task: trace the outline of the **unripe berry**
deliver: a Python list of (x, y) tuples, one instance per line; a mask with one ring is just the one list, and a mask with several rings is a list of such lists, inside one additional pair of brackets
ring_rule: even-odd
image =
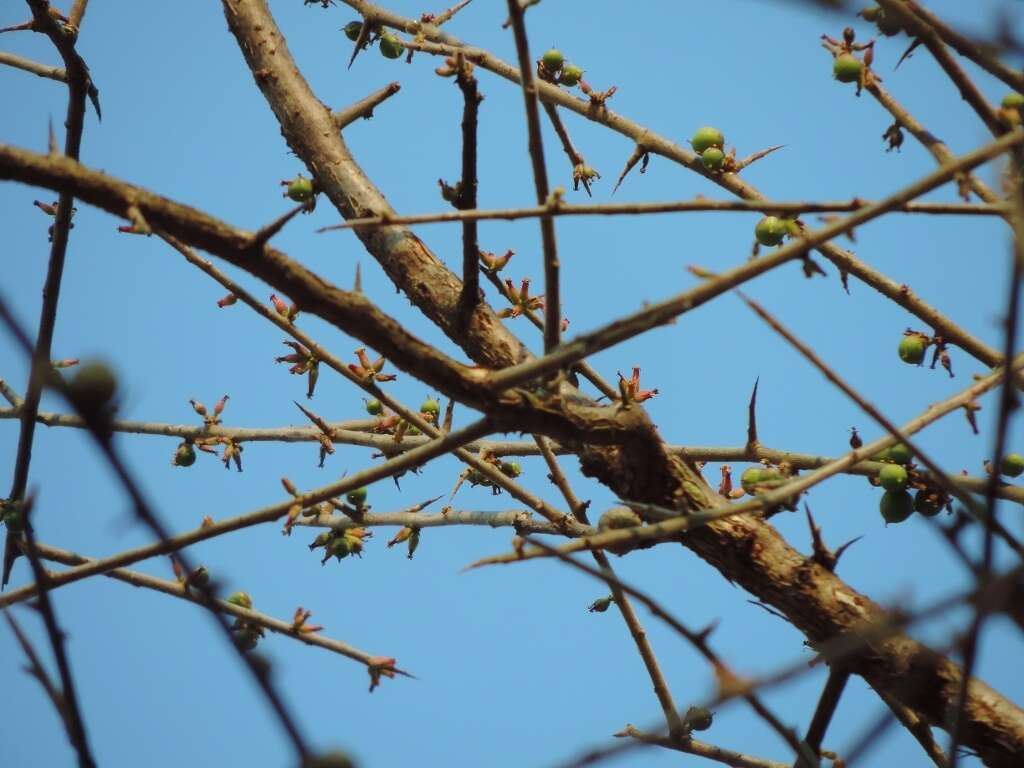
[(345, 25), (343, 30), (348, 39), (355, 41), (358, 39), (362, 29), (362, 23), (359, 21), (352, 21)]
[(365, 407), (368, 414), (373, 415), (380, 415), (383, 411), (383, 404), (377, 399), (372, 399), (366, 402)]
[(926, 339), (922, 336), (917, 334), (904, 336), (898, 347), (898, 353), (901, 360), (906, 363), (912, 365), (920, 365), (923, 361), (928, 344)]
[(313, 185), (311, 180), (299, 175), (287, 185), (286, 195), (295, 202), (306, 202), (312, 198), (314, 193)]
[(909, 462), (912, 456), (910, 450), (905, 444), (897, 443), (885, 451), (886, 457), (884, 460), (897, 464), (905, 465)]
[(559, 78), (559, 83), (568, 87), (574, 87), (579, 83), (583, 76), (584, 72), (579, 66), (572, 64), (565, 64), (562, 68)]
[(196, 455), (192, 443), (185, 441), (180, 444), (176, 450), (172, 463), (175, 466), (188, 467), (195, 463)]
[(117, 388), (117, 380), (111, 368), (104, 363), (96, 362), (88, 362), (78, 368), (69, 385), (69, 396), (76, 406), (87, 415), (95, 414), (108, 405), (115, 395)]
[(833, 70), (834, 78), (840, 82), (845, 83), (857, 82), (860, 77), (862, 69), (862, 62), (850, 53), (845, 53), (836, 57), (834, 61)]
[(542, 62), (547, 72), (553, 75), (562, 68), (564, 61), (564, 56), (559, 50), (552, 48), (545, 52), (542, 57)]
[(921, 489), (916, 494), (914, 500), (914, 510), (927, 517), (932, 517), (939, 513), (943, 507), (943, 498), (942, 494), (930, 489)]
[(755, 228), (755, 237), (760, 244), (767, 246), (775, 246), (780, 244), (783, 240), (788, 231), (785, 221), (774, 216), (764, 216), (757, 224)]
[(338, 750), (333, 750), (319, 755), (306, 758), (302, 765), (302, 768), (355, 768), (355, 763), (347, 754)]
[(908, 474), (905, 468), (899, 464), (889, 464), (882, 468), (878, 475), (879, 483), (888, 491), (896, 491), (903, 490), (906, 486), (908, 479)]
[(709, 170), (720, 170), (724, 164), (725, 154), (721, 148), (712, 146), (706, 149), (701, 155), (702, 162)]
[(689, 707), (684, 717), (684, 721), (694, 730), (701, 731), (709, 729), (713, 723), (713, 713), (707, 707)]
[(611, 508), (601, 515), (598, 524), (599, 530), (603, 531), (636, 527), (642, 525), (642, 520), (636, 512), (627, 507), (621, 506)]
[(880, 502), (880, 511), (887, 524), (901, 523), (911, 516), (914, 511), (914, 500), (906, 490), (898, 490), (896, 491), (886, 491), (883, 495)]
[(395, 35), (391, 33), (384, 33), (380, 39), (380, 51), (386, 58), (395, 59), (401, 57), (404, 52), (404, 46), (399, 38)]
[(518, 462), (502, 462), (499, 464), (499, 468), (502, 473), (508, 477), (515, 478), (519, 476), (522, 472), (521, 467)]
[(351, 504), (358, 508), (364, 506), (368, 493), (366, 487), (361, 487), (349, 492), (346, 496), (346, 500)]
[(724, 137), (721, 131), (712, 127), (706, 126), (698, 129), (692, 137), (691, 142), (694, 152), (701, 154), (710, 147), (718, 147), (720, 148), (724, 146)]
[(741, 485), (747, 493), (752, 495), (756, 492), (754, 487), (761, 481), (763, 472), (762, 467), (749, 467), (741, 474)]
[(231, 604), (248, 609), (252, 609), (252, 600), (248, 593), (241, 591), (237, 591), (229, 595), (226, 601)]
[(1024, 456), (1018, 453), (1009, 453), (1001, 459), (999, 469), (1000, 473), (1009, 477), (1016, 477), (1020, 475), (1024, 472)]
[(429, 397), (420, 405), (420, 412), (424, 414), (428, 414), (436, 417), (440, 411), (440, 404), (436, 399)]
[(1018, 109), (1024, 106), (1024, 95), (1017, 92), (1011, 92), (1004, 96), (1001, 102), (1002, 107), (1009, 109)]

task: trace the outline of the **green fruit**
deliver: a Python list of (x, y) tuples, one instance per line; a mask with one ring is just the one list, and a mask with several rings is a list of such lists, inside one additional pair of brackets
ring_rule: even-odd
[(391, 33), (384, 33), (380, 39), (380, 50), (383, 56), (390, 59), (396, 59), (402, 56), (404, 52), (404, 46), (399, 38), (395, 35)]
[(785, 221), (774, 216), (764, 216), (757, 224), (755, 228), (755, 237), (760, 244), (767, 246), (775, 246), (780, 244), (783, 240), (788, 231)]
[(358, 39), (362, 29), (362, 23), (359, 21), (352, 21), (345, 25), (343, 30), (345, 34), (350, 40), (355, 41)]
[(372, 399), (366, 402), (365, 406), (367, 413), (374, 416), (379, 415), (383, 412), (383, 404), (377, 399)]
[(314, 188), (311, 180), (299, 175), (288, 184), (286, 193), (289, 198), (297, 202), (306, 202), (312, 198), (314, 194)]
[(912, 456), (909, 448), (905, 444), (899, 443), (892, 446), (884, 452), (887, 457), (883, 460), (902, 465), (908, 464)]
[(755, 486), (762, 481), (763, 469), (760, 467), (749, 467), (741, 474), (741, 485), (747, 493), (753, 495), (755, 492)]
[(209, 570), (204, 566), (200, 565), (192, 571), (188, 578), (188, 583), (192, 586), (202, 589), (208, 585), (210, 580)]
[(883, 10), (875, 22), (878, 29), (884, 36), (894, 36), (902, 32), (900, 24), (897, 20), (889, 17)]
[(564, 57), (562, 53), (556, 49), (552, 48), (545, 52), (542, 57), (542, 62), (548, 73), (553, 74), (562, 68), (564, 61)]
[(440, 404), (436, 399), (428, 397), (420, 406), (420, 413), (436, 416), (440, 413)]
[(111, 368), (104, 363), (96, 362), (89, 362), (79, 367), (69, 385), (69, 396), (73, 403), (82, 411), (87, 414), (95, 414), (110, 403), (117, 391), (117, 380)]
[(502, 473), (508, 477), (512, 478), (516, 478), (522, 473), (521, 466), (516, 462), (501, 462), (498, 467)]
[(702, 154), (710, 147), (718, 147), (720, 148), (724, 146), (724, 137), (721, 131), (712, 127), (705, 126), (698, 129), (691, 139), (691, 144), (695, 153)]
[(559, 78), (559, 83), (568, 87), (573, 87), (577, 85), (583, 77), (584, 71), (576, 65), (572, 64), (565, 64), (562, 68)]
[(845, 53), (836, 57), (834, 61), (833, 70), (834, 78), (840, 82), (845, 83), (857, 82), (860, 78), (863, 65), (861, 61), (849, 53)]
[(246, 625), (242, 625), (235, 634), (235, 641), (237, 646), (245, 651), (255, 650), (262, 633), (258, 627)]
[(684, 717), (684, 721), (694, 730), (701, 731), (709, 729), (713, 723), (713, 713), (707, 707), (689, 707)]
[(908, 479), (908, 474), (905, 468), (899, 464), (888, 464), (878, 473), (878, 478), (882, 487), (889, 491), (899, 491), (905, 489)]
[(353, 549), (352, 543), (346, 536), (340, 536), (331, 540), (326, 547), (326, 551), (325, 560), (332, 556), (336, 557), (338, 561), (346, 557), (352, 553)]
[(917, 492), (914, 499), (914, 510), (927, 517), (932, 517), (939, 513), (944, 506), (942, 494), (929, 489), (922, 489)]
[(355, 762), (344, 752), (337, 750), (333, 750), (319, 755), (306, 758), (302, 765), (302, 768), (355, 768)]
[(1024, 95), (1017, 92), (1011, 92), (1004, 96), (1001, 103), (1002, 107), (1009, 109), (1018, 109), (1024, 106)]
[(914, 500), (907, 491), (903, 490), (887, 491), (883, 494), (880, 503), (880, 511), (887, 524), (892, 523), (901, 523), (911, 516), (914, 511)]
[(362, 507), (365, 503), (368, 493), (366, 487), (361, 487), (349, 492), (346, 496), (346, 500), (351, 504), (357, 507)]
[(252, 607), (252, 600), (248, 593), (241, 591), (237, 591), (230, 594), (226, 600), (230, 604), (249, 609)]
[(904, 336), (898, 347), (898, 353), (901, 360), (907, 364), (916, 365), (920, 365), (923, 361), (928, 344), (925, 338), (917, 334)]
[(1009, 453), (1003, 457), (1000, 462), (999, 469), (1000, 473), (1009, 477), (1016, 477), (1020, 475), (1024, 472), (1024, 456), (1018, 453)]
[(611, 508), (601, 515), (598, 524), (598, 528), (602, 531), (637, 527), (641, 525), (642, 521), (638, 514), (628, 507), (622, 506)]
[(196, 456), (192, 443), (186, 441), (181, 443), (176, 450), (172, 463), (175, 466), (188, 467), (194, 464)]
[(701, 155), (702, 161), (707, 168), (711, 170), (720, 170), (724, 164), (725, 154), (721, 148), (713, 146), (706, 149)]

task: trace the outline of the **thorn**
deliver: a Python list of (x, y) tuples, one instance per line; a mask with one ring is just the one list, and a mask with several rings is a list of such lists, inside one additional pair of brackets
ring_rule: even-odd
[(756, 417), (756, 404), (759, 381), (759, 375), (755, 380), (755, 384), (752, 391), (748, 406), (747, 449), (752, 448), (758, 444), (758, 439)]
[(59, 150), (53, 124), (52, 115), (48, 122), (48, 149), (51, 156), (59, 154)]
[(901, 56), (894, 68), (894, 69), (898, 69), (905, 59), (908, 59), (916, 48), (921, 45), (922, 41), (920, 38), (915, 38), (906, 50)]
[(305, 210), (309, 210), (307, 204), (302, 203), (258, 230), (253, 236), (248, 247), (254, 251), (259, 251), (275, 235), (295, 216), (299, 213)]
[(353, 292), (358, 293), (362, 293), (361, 272), (361, 263), (357, 262), (355, 273), (355, 277), (353, 287)]
[(628, 174), (636, 164), (643, 157), (644, 161), (641, 172), (646, 169), (648, 159), (648, 153), (639, 143), (635, 148), (633, 152), (627, 160), (625, 166), (618, 179), (612, 193), (613, 195), (617, 190)]

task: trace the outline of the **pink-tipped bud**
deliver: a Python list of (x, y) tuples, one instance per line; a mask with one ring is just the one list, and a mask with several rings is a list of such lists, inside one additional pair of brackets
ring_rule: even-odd
[(227, 400), (229, 399), (229, 395), (225, 394), (214, 406), (214, 415), (220, 415), (223, 411), (226, 405)]
[(228, 294), (223, 298), (217, 301), (217, 305), (220, 309), (232, 305), (236, 303), (238, 299), (234, 294)]
[(54, 368), (58, 369), (70, 367), (77, 365), (80, 361), (76, 358), (71, 358), (69, 359), (65, 359), (55, 360), (51, 361), (51, 364)]
[(287, 304), (274, 294), (271, 294), (270, 300), (277, 313), (282, 316), (288, 318), (289, 309)]
[(207, 411), (206, 407), (202, 403), (197, 401), (191, 398), (189, 401), (193, 408), (195, 412), (199, 415), (204, 417), (207, 415)]

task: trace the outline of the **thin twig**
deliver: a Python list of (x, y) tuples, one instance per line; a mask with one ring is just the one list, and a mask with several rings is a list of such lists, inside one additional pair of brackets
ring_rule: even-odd
[(755, 757), (691, 738), (678, 740), (641, 731), (632, 726), (628, 725), (621, 734), (644, 743), (698, 756), (737, 768), (787, 768), (786, 764), (770, 760)]
[[(672, 320), (732, 288), (801, 255), (833, 238), (885, 213), (892, 207), (924, 194), (947, 181), (957, 173), (990, 160), (1024, 140), (1024, 130), (1019, 129), (949, 163), (879, 202), (816, 230), (806, 232), (803, 236), (777, 249), (774, 253), (751, 260), (720, 274), (685, 293), (650, 306), (563, 344), (558, 349), (543, 356), (493, 373), (490, 377), (491, 386), (496, 390), (506, 389), (554, 372), (570, 363), (598, 352)], [(954, 336), (943, 333), (944, 338), (979, 356), (998, 361), (1001, 356), (996, 352), (979, 350), (980, 343), (965, 337), (965, 333), (953, 330)]]
[[(813, 751), (816, 756), (820, 757), (822, 743), (826, 731), (833, 717), (849, 677), (849, 671), (834, 666), (830, 671), (824, 687), (820, 696), (804, 741)], [(807, 764), (799, 758), (792, 768), (799, 768)]]
[[(459, 57), (457, 64), (456, 82), (462, 93), (464, 103), (461, 127), (462, 133), (462, 160), (461, 179), (458, 197), (458, 208), (465, 210), (477, 208), (477, 158), (478, 144), (477, 140), (478, 110), (483, 97), (479, 94), (477, 81), (470, 71), (470, 65)], [(463, 282), (457, 310), (463, 322), (468, 322), (480, 298), (479, 275), (479, 263), (480, 255), (476, 220), (466, 220), (462, 226), (462, 245), (463, 255), (462, 278)]]
[(400, 91), (401, 87), (398, 82), (392, 82), (368, 96), (341, 110), (331, 114), (332, 120), (340, 131), (358, 119), (371, 119), (375, 107)]
[[(480, 209), (469, 211), (453, 211), (382, 218), (378, 217), (354, 218), (341, 223), (319, 228), (318, 232), (386, 226), (492, 220), (510, 221), (545, 216), (595, 216), (642, 215), (695, 212), (754, 212), (791, 215), (807, 213), (850, 212), (873, 205), (874, 201), (856, 198), (846, 201), (797, 202), (793, 201), (696, 199), (680, 201), (635, 203), (561, 204), (501, 209)], [(891, 208), (890, 212), (932, 215), (1005, 216), (1010, 208), (1001, 203), (962, 203), (908, 202)]]
[(44, 78), (50, 79), (61, 82), (67, 82), (67, 77), (66, 70), (60, 67), (42, 64), (8, 52), (0, 52), (0, 65), (6, 65), (32, 73)]
[[(524, 22), (524, 11), (517, 0), (508, 0), (509, 16), (515, 39), (526, 112), (529, 152), (532, 165), (538, 206), (548, 202), (550, 192), (548, 183), (538, 109), (537, 93)], [(546, 353), (552, 351), (559, 343), (561, 319), (561, 310), (558, 255), (555, 234), (554, 222), (550, 216), (541, 216), (540, 221), (544, 256), (545, 296), (544, 348)]]
[[(297, 630), (293, 624), (258, 611), (218, 599), (211, 601), (214, 610), (260, 626), (277, 633), (291, 637), (309, 645), (320, 647), (366, 665), (373, 665), (376, 655), (361, 651), (343, 642), (321, 635)], [(206, 605), (205, 599), (179, 581), (163, 579), (121, 567), (104, 572), (105, 576), (124, 582), (136, 587), (143, 587), (200, 605)], [(45, 559), (71, 566), (77, 566), (96, 563), (98, 560), (45, 544), (37, 544), (37, 552)], [(409, 676), (407, 672), (396, 669), (399, 674)]]

